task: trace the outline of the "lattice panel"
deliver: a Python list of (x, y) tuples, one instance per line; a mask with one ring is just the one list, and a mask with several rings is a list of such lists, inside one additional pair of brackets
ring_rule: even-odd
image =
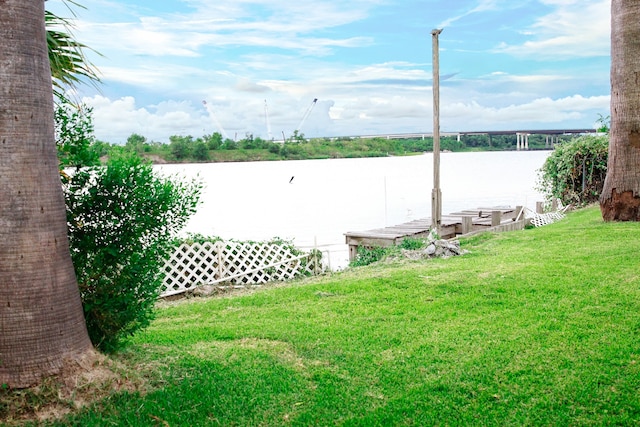
[(297, 256), (291, 253), (290, 248), (281, 245), (264, 243), (218, 242), (182, 244), (165, 263), (163, 270), (165, 274), (161, 296), (166, 296), (181, 293), (192, 289), (201, 284), (216, 284), (224, 282), (228, 284), (246, 286), (259, 285), (271, 281), (283, 281), (291, 279), (301, 274), (317, 274), (324, 271), (321, 254), (316, 252)]
[(558, 212), (549, 212), (540, 214), (527, 209), (524, 217), (530, 220), (532, 225), (536, 227), (547, 225), (562, 219), (566, 216), (564, 213)]

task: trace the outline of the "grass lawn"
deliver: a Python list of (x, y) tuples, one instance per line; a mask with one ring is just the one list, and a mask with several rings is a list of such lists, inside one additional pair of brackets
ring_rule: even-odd
[(467, 255), (448, 259), (382, 263), (241, 295), (162, 303), (156, 319), (148, 329), (133, 338), (130, 347), (114, 358), (148, 378), (148, 392), (119, 392), (53, 424), (58, 425), (99, 426), (273, 426), (292, 425), (305, 426), (546, 425), (640, 425), (640, 223), (602, 223), (597, 207), (571, 213), (566, 220), (545, 227), (495, 235), (483, 234), (461, 241)]

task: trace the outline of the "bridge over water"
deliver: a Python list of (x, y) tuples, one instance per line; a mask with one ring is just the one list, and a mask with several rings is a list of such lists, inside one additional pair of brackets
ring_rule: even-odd
[[(440, 136), (457, 137), (458, 141), (465, 135), (488, 135), (489, 137), (503, 135), (516, 135), (517, 139), (517, 150), (528, 149), (529, 135), (542, 135), (547, 136), (546, 145), (551, 146), (557, 141), (560, 135), (569, 135), (590, 134), (597, 133), (597, 129), (525, 129), (523, 130), (491, 130), (469, 131), (447, 132), (440, 132)], [(346, 138), (374, 138), (397, 139), (414, 139), (416, 138), (423, 139), (434, 136), (432, 132), (422, 132), (420, 133), (405, 133), (351, 136)]]

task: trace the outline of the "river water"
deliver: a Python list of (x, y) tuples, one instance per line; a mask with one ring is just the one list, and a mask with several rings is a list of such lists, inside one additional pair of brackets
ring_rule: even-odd
[[(184, 164), (155, 166), (165, 174), (201, 178), (205, 185), (201, 205), (184, 231), (230, 239), (259, 241), (278, 237), (293, 240), (296, 246), (307, 249), (315, 246), (330, 253), (332, 269), (344, 267), (348, 262), (348, 253), (344, 233), (388, 226), (431, 216), (431, 191), (433, 187), (433, 158), (431, 153), (413, 156), (399, 157), (232, 163)], [(501, 152), (441, 153), (442, 214), (469, 208), (522, 205), (532, 208), (544, 197), (535, 190), (538, 169), (542, 166), (550, 151), (511, 151)]]

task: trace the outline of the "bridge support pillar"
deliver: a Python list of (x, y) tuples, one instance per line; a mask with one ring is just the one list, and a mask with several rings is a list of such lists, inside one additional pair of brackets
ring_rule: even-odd
[(529, 148), (529, 134), (521, 133), (516, 133), (517, 139), (517, 149), (518, 151), (523, 150), (528, 150)]

